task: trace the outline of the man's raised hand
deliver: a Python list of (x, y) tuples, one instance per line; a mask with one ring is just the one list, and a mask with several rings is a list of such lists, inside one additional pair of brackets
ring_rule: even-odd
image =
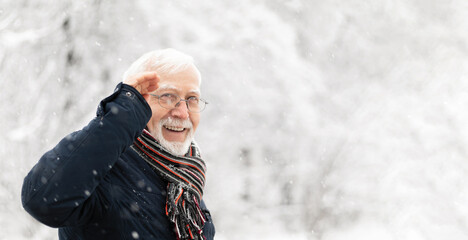
[(122, 82), (133, 87), (142, 94), (143, 97), (148, 101), (149, 97), (149, 93), (153, 92), (154, 91), (158, 88), (159, 77), (156, 72), (143, 72), (129, 77)]

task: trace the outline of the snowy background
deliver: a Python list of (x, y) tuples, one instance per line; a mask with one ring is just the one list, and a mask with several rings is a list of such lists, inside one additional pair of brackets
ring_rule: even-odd
[(148, 0), (120, 1), (102, 0), (60, 1), (0, 0), (0, 160), (0, 239), (57, 239), (56, 230), (43, 226), (27, 215), (20, 205), (20, 191), (23, 178), (43, 153), (52, 147), (65, 135), (84, 126), (93, 117), (99, 100), (110, 94), (131, 62), (149, 50), (172, 47), (193, 55), (203, 75), (203, 96), (211, 102), (203, 114), (197, 137), (209, 167), (205, 199), (215, 219), (218, 239), (403, 240), (468, 239), (468, 93), (468, 1), (464, 0), (256, 0), (198, 0)]

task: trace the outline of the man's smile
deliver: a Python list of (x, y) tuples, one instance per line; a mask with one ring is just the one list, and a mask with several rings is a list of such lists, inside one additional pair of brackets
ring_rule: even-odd
[(180, 127), (170, 126), (166, 126), (166, 125), (163, 127), (171, 131), (177, 132), (181, 132), (185, 130), (187, 128)]

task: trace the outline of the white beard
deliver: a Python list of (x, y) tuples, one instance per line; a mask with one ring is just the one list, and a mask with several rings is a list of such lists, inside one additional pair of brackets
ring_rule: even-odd
[[(161, 119), (158, 124), (158, 125), (155, 129), (154, 137), (161, 145), (163, 147), (168, 151), (173, 154), (177, 156), (181, 156), (185, 155), (188, 151), (190, 146), (193, 139), (193, 126), (189, 119), (184, 120), (176, 119), (169, 117), (170, 118)], [(189, 131), (186, 138), (183, 142), (177, 142), (169, 141), (164, 138), (162, 133), (162, 129), (165, 125), (176, 126), (180, 126), (185, 128)]]

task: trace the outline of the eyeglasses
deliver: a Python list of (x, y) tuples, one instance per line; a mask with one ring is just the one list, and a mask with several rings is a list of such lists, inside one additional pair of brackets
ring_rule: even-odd
[(208, 102), (203, 99), (201, 99), (197, 97), (192, 96), (187, 99), (181, 99), (178, 95), (170, 93), (166, 93), (161, 95), (151, 94), (149, 95), (158, 98), (159, 105), (164, 108), (168, 109), (172, 109), (178, 107), (181, 101), (185, 101), (189, 112), (196, 112), (194, 113), (202, 112), (205, 108), (208, 103)]

